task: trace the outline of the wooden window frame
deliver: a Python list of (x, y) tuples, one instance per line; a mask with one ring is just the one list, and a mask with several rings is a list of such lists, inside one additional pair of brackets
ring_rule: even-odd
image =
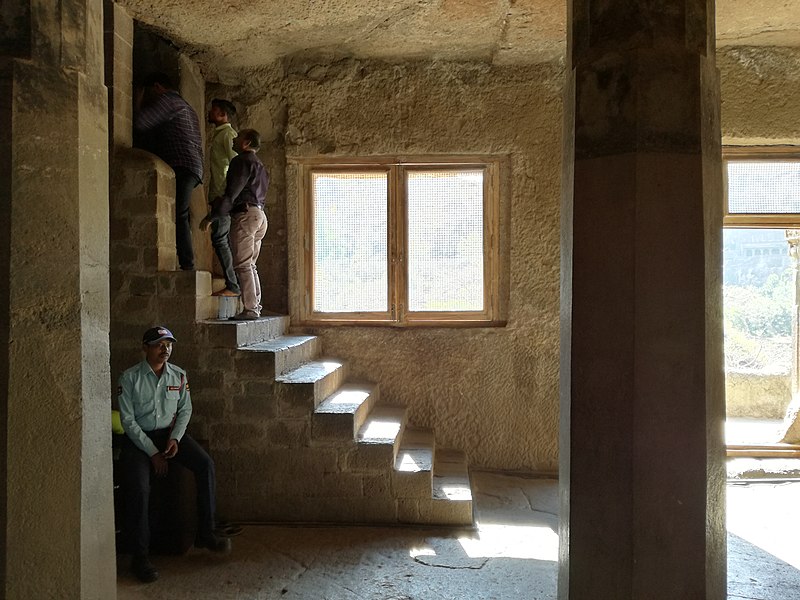
[(800, 213), (730, 213), (728, 201), (728, 162), (735, 161), (800, 162), (800, 147), (790, 146), (754, 146), (738, 147), (731, 146), (722, 148), (724, 208), (723, 226), (731, 228), (796, 228), (800, 222)]
[[(505, 321), (500, 318), (500, 180), (503, 157), (474, 155), (476, 156), (407, 156), (340, 158), (306, 158), (293, 160), (299, 167), (299, 178), (301, 245), (298, 251), (304, 286), (299, 325), (336, 325), (410, 327), (469, 327), (505, 326)], [(448, 169), (483, 170), (483, 281), (484, 307), (482, 311), (407, 311), (408, 280), (406, 255), (408, 223), (406, 173), (411, 171)], [(350, 313), (322, 313), (313, 311), (314, 259), (314, 233), (312, 175), (316, 173), (331, 173), (362, 172), (375, 170), (388, 172), (387, 215), (388, 255), (388, 290), (389, 308), (388, 312)]]

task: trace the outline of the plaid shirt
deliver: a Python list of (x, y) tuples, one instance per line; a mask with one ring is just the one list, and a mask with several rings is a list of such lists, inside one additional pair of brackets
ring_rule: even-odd
[(182, 167), (196, 175), (199, 181), (203, 179), (203, 149), (197, 115), (190, 105), (175, 91), (168, 91), (160, 96), (153, 102), (141, 108), (134, 118), (134, 125), (137, 130), (146, 131), (152, 130), (155, 136), (155, 153), (173, 168)]

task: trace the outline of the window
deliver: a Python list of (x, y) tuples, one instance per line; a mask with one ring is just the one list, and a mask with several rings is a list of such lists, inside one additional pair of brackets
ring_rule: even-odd
[(416, 325), (498, 324), (498, 236), (499, 174), (500, 158), (479, 158), (441, 160), (355, 159), (343, 162), (301, 161), (303, 212), (303, 266), (306, 286), (302, 321), (307, 322), (378, 324), (403, 326)]
[(751, 446), (777, 442), (781, 436), (779, 431), (791, 397), (791, 376), (795, 367), (793, 321), (796, 282), (795, 263), (790, 249), (798, 247), (798, 226), (800, 222), (800, 154), (796, 149), (764, 148), (724, 149), (724, 171), (726, 179), (726, 206), (723, 235), (723, 293), (727, 420), (726, 428), (728, 444)]
[(730, 148), (725, 150), (724, 157), (726, 184), (725, 226), (797, 226), (800, 221), (800, 154), (796, 148), (765, 148), (761, 149), (747, 148)]

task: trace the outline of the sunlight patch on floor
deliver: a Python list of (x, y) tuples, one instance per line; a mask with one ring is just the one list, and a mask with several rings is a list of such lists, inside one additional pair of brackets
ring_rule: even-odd
[(357, 405), (364, 401), (369, 396), (369, 392), (360, 390), (345, 390), (337, 393), (330, 399), (330, 403), (334, 405), (344, 404), (345, 405)]
[[(528, 526), (500, 524), (479, 524), (477, 534), (458, 537), (458, 542), (465, 555), (470, 558), (499, 558), (530, 559), (557, 562), (558, 558), (558, 536), (551, 528), (544, 526)], [(413, 558), (424, 556), (435, 556), (436, 552), (429, 544), (411, 548), (409, 555)]]
[(439, 490), (448, 500), (457, 501), (464, 501), (472, 499), (471, 489), (468, 485), (460, 484), (443, 484), (439, 486)]
[(413, 547), (409, 552), (410, 557), (414, 558), (422, 556), (436, 556), (436, 552), (431, 546), (425, 545), (426, 546)]
[(729, 486), (727, 494), (727, 528), (729, 532), (756, 546), (771, 555), (800, 570), (800, 554), (797, 541), (800, 536), (800, 521), (797, 517), (797, 504), (800, 499), (800, 487), (797, 483), (785, 484), (751, 483), (747, 494), (733, 486)]
[(404, 472), (419, 472), (425, 466), (410, 453), (403, 453), (396, 466), (396, 470)]
[(371, 439), (394, 439), (400, 430), (401, 424), (395, 421), (389, 421), (373, 420), (363, 431), (363, 437)]
[(511, 558), (544, 560), (557, 562), (558, 558), (558, 535), (550, 527), (544, 526), (496, 524), (486, 524), (478, 523), (478, 535), (474, 537), (466, 536), (459, 538), (459, 542), (467, 555), (472, 558)]

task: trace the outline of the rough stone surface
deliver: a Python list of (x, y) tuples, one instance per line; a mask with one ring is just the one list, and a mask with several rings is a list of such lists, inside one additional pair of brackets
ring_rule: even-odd
[[(444, 430), (456, 444), (490, 448), (473, 452), (480, 462), (546, 466), (554, 455), (553, 398), (553, 331), (550, 281), (556, 252), (550, 235), (557, 212), (550, 203), (556, 184), (558, 137), (560, 69), (520, 72), (438, 62), (444, 59), (516, 64), (559, 60), (563, 52), (564, 2), (395, 1), (378, 5), (356, 2), (326, 5), (323, 11), (304, 3), (235, 2), (229, 7), (239, 18), (219, 20), (219, 8), (193, 2), (128, 0), (136, 16), (159, 27), (202, 59), (206, 75), (234, 85), (245, 79), (237, 68), (252, 66), (268, 76), (249, 76), (244, 116), (261, 127), (274, 152), (268, 157), (275, 176), (269, 207), (275, 207), (289, 190), (282, 174), (287, 149), (293, 157), (325, 152), (384, 152), (394, 148), (448, 152), (463, 151), (464, 142), (476, 150), (511, 153), (514, 224), (511, 228), (511, 321), (505, 331), (471, 331), (468, 344), (448, 331), (422, 333), (378, 332), (378, 358), (367, 360), (367, 367), (385, 367), (398, 358), (413, 366), (417, 346), (447, 352), (442, 372), (479, 371), (464, 384), (447, 390), (440, 418), (438, 394), (423, 382), (409, 406), (426, 423), (453, 423)], [(104, 259), (102, 255), (104, 210), (103, 132), (105, 92), (101, 88), (99, 3), (34, 3), (33, 27), (29, 27), (29, 2), (3, 3), (4, 57), (32, 54), (32, 61), (20, 67), (18, 95), (42, 117), (14, 123), (25, 132), (9, 154), (18, 160), (44, 140), (71, 157), (47, 156), (54, 164), (36, 175), (53, 186), (37, 191), (20, 175), (27, 202), (36, 197), (79, 198), (81, 207), (94, 203), (89, 215), (58, 202), (38, 225), (67, 250), (55, 260), (33, 241), (26, 213), (8, 229), (25, 242), (14, 247), (14, 259), (25, 265), (26, 278), (9, 277), (11, 311), (20, 334), (8, 351), (18, 362), (9, 362), (14, 385), (29, 381), (14, 370), (27, 359), (36, 359), (43, 381), (55, 391), (39, 407), (47, 415), (10, 408), (15, 437), (7, 442), (11, 452), (7, 489), (15, 493), (32, 477), (29, 461), (22, 470), (16, 454), (29, 444), (41, 452), (42, 426), (65, 414), (68, 425), (53, 438), (62, 457), (76, 451), (75, 440), (92, 449), (104, 447), (107, 373), (96, 365), (106, 363)], [(725, 105), (726, 139), (743, 143), (757, 141), (788, 143), (796, 140), (796, 56), (784, 48), (748, 48), (722, 53)], [(761, 46), (797, 43), (796, 5), (779, 0), (750, 3), (719, 0), (719, 40)], [(60, 472), (35, 469), (36, 482), (47, 481), (49, 494), (34, 494), (33, 500), (52, 503), (62, 529), (81, 511), (93, 512), (109, 489), (101, 453), (87, 452)], [(349, 76), (329, 71), (328, 60), (299, 71), (264, 65), (275, 57), (296, 55), (431, 59), (435, 62), (397, 70), (385, 65)], [(25, 581), (32, 586), (56, 582), (60, 593), (76, 595), (74, 576), (80, 574), (87, 589), (103, 571), (103, 563), (88, 555), (76, 569), (76, 543), (47, 564), (46, 576)], [(286, 209), (271, 218), (269, 248), (276, 267), (265, 272), (276, 307), (285, 297), (288, 271)], [(22, 551), (59, 550), (50, 538), (54, 528), (25, 516), (10, 521), (16, 568), (27, 560)], [(111, 285), (116, 291), (134, 285), (122, 309), (140, 321), (152, 318), (154, 305), (147, 301), (148, 277), (127, 282), (112, 274)], [(98, 518), (79, 518), (81, 551), (105, 544), (110, 527), (95, 527)], [(359, 359), (364, 351), (355, 344), (374, 335), (356, 330), (330, 339)], [(406, 106), (427, 107), (421, 113), (380, 121), (392, 112), (372, 107), (403, 108), (403, 92), (417, 95)], [(173, 307), (181, 337), (192, 330), (195, 305)], [(156, 264), (158, 248), (138, 254), (125, 247), (121, 252), (128, 264)], [(358, 78), (371, 78), (376, 92), (350, 105)], [(405, 374), (387, 370), (394, 401), (404, 399)], [(479, 420), (491, 423), (498, 413), (511, 413), (506, 422), (471, 431), (468, 427)], [(121, 43), (113, 58), (122, 80), (128, 49)], [(44, 308), (26, 305), (44, 286), (50, 291)], [(22, 529), (48, 540), (40, 545), (13, 538)], [(112, 84), (113, 101), (118, 107), (130, 102), (126, 91)], [(147, 224), (127, 222), (112, 222), (112, 235)], [(142, 325), (121, 327), (122, 339), (137, 340)], [(243, 502), (264, 490), (264, 482), (249, 482), (253, 489), (243, 491)], [(113, 127), (127, 128), (128, 114), (120, 110)], [(530, 276), (525, 269), (537, 262), (545, 276)], [(516, 449), (521, 439), (534, 440), (535, 450)], [(167, 244), (167, 231), (156, 226), (158, 245)], [(57, 262), (61, 269), (42, 277), (38, 271)], [(79, 168), (64, 168), (77, 148)], [(542, 335), (519, 323), (536, 323), (547, 331)], [(514, 355), (512, 368), (496, 357)], [(262, 429), (241, 429), (240, 434), (263, 434)], [(129, 31), (118, 32), (122, 42), (131, 41)], [(462, 403), (470, 419), (457, 418)], [(74, 500), (77, 493), (87, 494), (79, 507)], [(73, 194), (76, 177), (81, 178), (79, 194)], [(47, 596), (37, 588), (24, 596)], [(185, 366), (195, 366), (197, 358), (189, 356)], [(448, 117), (459, 118), (458, 133)], [(10, 131), (7, 105), (3, 122)], [(501, 437), (517, 439), (512, 448)], [(22, 451), (25, 461), (37, 455)], [(429, 110), (425, 100), (441, 107)]]
[[(322, 154), (347, 155), (481, 153), (507, 156), (504, 203), (504, 263), (508, 321), (507, 327), (466, 329), (318, 328), (306, 330), (321, 336), (324, 353), (346, 360), (353, 379), (378, 381), (384, 402), (406, 406), (414, 426), (433, 428), (442, 446), (468, 450), (470, 465), (555, 472), (557, 462), (558, 280), (558, 228), (562, 71), (559, 67), (522, 68), (453, 63), (389, 64), (380, 62), (347, 60), (328, 65), (294, 62), (274, 66), (253, 77), (245, 87), (216, 90), (247, 106), (248, 125), (264, 132), (276, 129), (275, 115), (286, 114), (276, 128), (286, 130), (285, 146), (272, 142), (261, 152), (268, 157), (285, 153), (290, 158)], [(291, 165), (287, 172), (286, 205), (270, 207), (270, 217), (282, 210), (287, 214), (292, 315), (295, 322), (302, 295), (297, 274), (297, 203), (296, 170)]]
[[(220, 18), (218, 7), (198, 0), (184, 1), (121, 0), (134, 16), (193, 52), (213, 77), (226, 82), (236, 81), (236, 70), (257, 68), (276, 58), (295, 55), (312, 56), (375, 58), (395, 61), (424, 59), (467, 60), (505, 64), (531, 64), (563, 59), (566, 49), (567, 3), (562, 0), (393, 0), (377, 3), (366, 0), (339, 0), (326, 2), (323, 6), (301, 0), (287, 0), (283, 2), (232, 0), (226, 4), (226, 18)], [(718, 45), (788, 46), (797, 44), (800, 37), (800, 15), (795, 4), (784, 0), (759, 0), (752, 2), (737, 0), (716, 0)], [(682, 21), (675, 18), (675, 27), (682, 27)], [(663, 3), (653, 3), (655, 13)], [(706, 4), (686, 1), (687, 6)], [(599, 10), (608, 3), (598, 3)]]
[(784, 417), (781, 435), (781, 441), (785, 443), (791, 443), (796, 444), (800, 443), (800, 396), (795, 396), (788, 405)]
[[(557, 456), (557, 205), (562, 72), (559, 67), (525, 69), (444, 62), (392, 65), (368, 60), (302, 61), (302, 51), (281, 51), (281, 55), (296, 54), (299, 58), (275, 63), (265, 63), (271, 55), (254, 52), (261, 62), (258, 70), (235, 78), (237, 86), (210, 88), (210, 95), (232, 97), (241, 108), (241, 122), (260, 130), (266, 143), (261, 153), (274, 178), (268, 201), (270, 227), (259, 267), (266, 285), (267, 308), (280, 310), (290, 267), (298, 257), (285, 261), (294, 231), (287, 231), (287, 220), (296, 216), (296, 189), (290, 167), (284, 174), (286, 156), (474, 152), (509, 153), (511, 230), (509, 235), (509, 325), (505, 329), (398, 331), (372, 328), (309, 330), (321, 335), (325, 351), (347, 360), (354, 377), (369, 378), (378, 372), (384, 400), (409, 407), (410, 422), (436, 429), (440, 444), (468, 450), (470, 465), (555, 471)], [(796, 60), (789, 49), (761, 48), (720, 51), (725, 104), (722, 105), (726, 136), (755, 140), (754, 131), (766, 131), (773, 141), (795, 122), (793, 104), (800, 93), (779, 97), (780, 86), (796, 86)], [(160, 26), (173, 33), (187, 24), (206, 18), (184, 5), (161, 3), (147, 11), (180, 11), (180, 19), (167, 18)], [(528, 2), (511, 8), (518, 18), (543, 23), (557, 12), (537, 6), (537, 19), (532, 19)], [(724, 3), (718, 3), (718, 28), (732, 41), (736, 27)], [(765, 104), (763, 94), (766, 74), (778, 77), (781, 83), (765, 88), (771, 92)], [(237, 20), (215, 25), (213, 29), (219, 40), (220, 28), (235, 29)], [(753, 17), (746, 23), (751, 34), (765, 28)], [(147, 21), (135, 2), (126, 2), (132, 12)], [(774, 16), (784, 8), (759, 4)], [(423, 368), (417, 359), (423, 351), (430, 358)], [(222, 81), (233, 81), (233, 72), (219, 75)], [(502, 52), (523, 53), (520, 48), (505, 48)], [(194, 28), (198, 35), (207, 35), (208, 28)], [(204, 65), (213, 78), (213, 61)]]
[(766, 374), (743, 372), (738, 372), (727, 370), (725, 384), (726, 392), (726, 413), (728, 417), (753, 417), (769, 419), (782, 419), (786, 413), (787, 406), (791, 399), (790, 378), (788, 374)]
[[(179, 557), (156, 556), (152, 559), (162, 575), (157, 584), (144, 586), (127, 572), (127, 555), (119, 559), (118, 600), (253, 600), (266, 598), (352, 600), (516, 600), (525, 599), (555, 600), (558, 506), (556, 481), (484, 472), (475, 474), (477, 528), (474, 532), (406, 527), (284, 527), (246, 526), (240, 536), (233, 538), (233, 553), (222, 558), (194, 549)], [(800, 565), (795, 543), (800, 532), (795, 514), (800, 497), (800, 483), (780, 485), (762, 484), (728, 485), (728, 599), (795, 600), (800, 594)]]
[[(188, 362), (179, 363), (192, 368), (194, 416), (189, 429), (195, 437), (206, 439), (217, 464), (219, 511), (228, 518), (264, 521), (394, 523), (410, 517), (399, 511), (400, 499), (413, 495), (417, 499), (416, 522), (461, 524), (471, 522), (471, 503), (431, 503), (432, 488), (429, 470), (427, 480), (399, 482), (392, 475), (396, 439), (369, 439), (371, 443), (355, 444), (355, 430), (367, 415), (359, 414), (373, 402), (349, 407), (340, 424), (320, 428), (315, 418), (329, 415), (314, 415), (314, 406), (326, 398), (330, 408), (342, 396), (352, 399), (352, 393), (377, 397), (377, 386), (342, 385), (347, 371), (340, 363), (323, 359), (306, 362), (318, 352), (318, 340), (310, 336), (280, 336), (239, 348), (240, 339), (255, 339), (268, 332), (260, 323), (202, 323), (195, 327), (200, 344), (188, 349)], [(375, 415), (396, 416), (400, 411), (375, 410)], [(275, 380), (278, 365), (285, 365), (286, 372)], [(287, 324), (284, 318), (267, 318), (277, 324)], [(254, 329), (252, 337), (239, 329)], [(402, 423), (395, 428), (395, 433), (402, 432)]]
[[(58, 6), (37, 4), (27, 16), (33, 49), (31, 60), (4, 62), (2, 100), (4, 122), (14, 126), (2, 167), (6, 223), (0, 255), (0, 270), (4, 273), (2, 345), (7, 348), (2, 371), (2, 455), (5, 484), (2, 493), (3, 564), (0, 596), (13, 600), (31, 598), (80, 597), (89, 600), (114, 598), (114, 546), (110, 440), (108, 434), (109, 345), (108, 210), (107, 98), (102, 69), (102, 13), (100, 4), (74, 0)], [(52, 60), (52, 48), (59, 48), (59, 60)], [(10, 15), (3, 4), (3, 20)]]
[(723, 49), (718, 54), (718, 64), (721, 82), (723, 143), (732, 145), (775, 144), (800, 145), (800, 121), (796, 118), (800, 110), (800, 48), (744, 47)]

